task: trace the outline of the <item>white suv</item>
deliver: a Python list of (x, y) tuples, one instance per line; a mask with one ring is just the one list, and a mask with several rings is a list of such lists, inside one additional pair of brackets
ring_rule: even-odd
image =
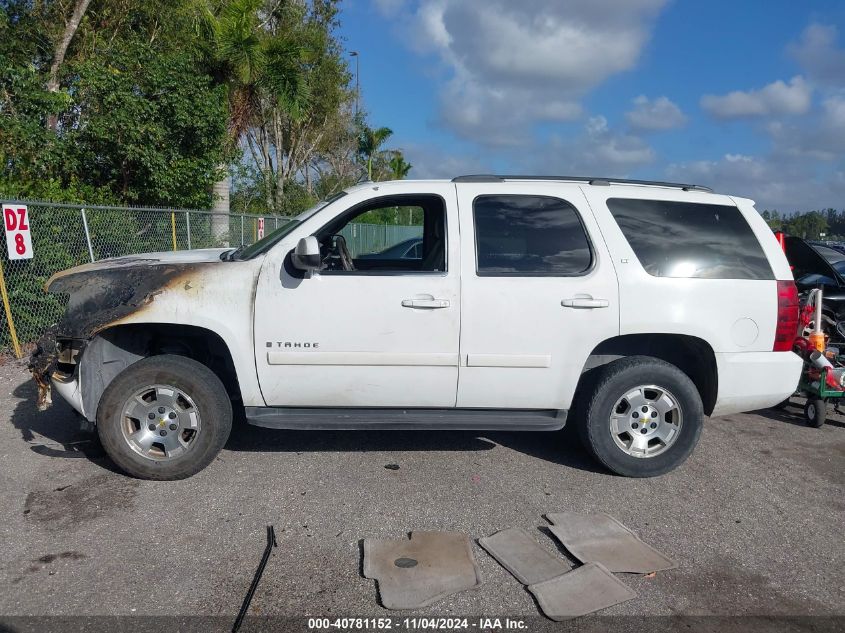
[(586, 448), (612, 472), (629, 476), (657, 476), (686, 460), (699, 438), (703, 418), (772, 406), (795, 390), (803, 361), (790, 351), (797, 324), (797, 295), (785, 254), (751, 202), (690, 185), (583, 178), (467, 176), (448, 181), (403, 181), (359, 184), (291, 221), (247, 248), (147, 254), (105, 260), (56, 274), (47, 285), (50, 292), (70, 294), (66, 315), (42, 342), (31, 363), (46, 402), (50, 384), (97, 429), (107, 453), (126, 472), (149, 479), (184, 479), (208, 465), (231, 434), (233, 400), (251, 425), (284, 429), (450, 429), (558, 431), (570, 419), (580, 430)]

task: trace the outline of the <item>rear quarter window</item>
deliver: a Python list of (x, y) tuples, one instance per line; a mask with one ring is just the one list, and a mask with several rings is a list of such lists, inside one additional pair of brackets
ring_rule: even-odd
[(739, 209), (734, 206), (670, 201), (612, 198), (606, 202), (610, 211), (644, 269), (650, 274), (657, 277), (717, 279), (745, 279), (768, 280), (775, 279), (771, 267), (756, 237)]

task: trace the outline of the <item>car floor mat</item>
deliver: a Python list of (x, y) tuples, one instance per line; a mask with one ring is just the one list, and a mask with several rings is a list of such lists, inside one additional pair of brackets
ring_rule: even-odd
[(454, 532), (423, 532), (412, 532), (410, 539), (393, 540), (365, 539), (363, 546), (363, 572), (365, 577), (376, 580), (382, 605), (389, 609), (413, 609), (429, 605), (443, 597), (479, 586), (481, 582), (480, 573), (472, 552), (470, 540), (465, 534)]
[(548, 528), (571, 554), (584, 563), (595, 562), (600, 563), (612, 572), (625, 572), (643, 574), (675, 568), (676, 564), (673, 560), (642, 541), (639, 537), (613, 517), (604, 513), (591, 513), (585, 514), (569, 512), (546, 514), (546, 518), (554, 524)]
[(489, 536), (478, 539), (478, 543), (495, 559), (506, 569), (522, 583), (526, 585), (536, 584), (566, 573), (571, 569), (570, 565), (561, 558), (554, 556), (542, 547), (523, 528), (508, 528)]
[(535, 596), (543, 613), (552, 620), (561, 621), (581, 616), (622, 603), (636, 597), (636, 593), (618, 579), (600, 563), (589, 563), (555, 578), (528, 586), (528, 590)]

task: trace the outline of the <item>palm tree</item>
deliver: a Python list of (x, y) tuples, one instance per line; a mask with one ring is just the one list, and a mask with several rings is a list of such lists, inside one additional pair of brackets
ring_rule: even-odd
[[(255, 120), (262, 107), (262, 100), (277, 105), (297, 117), (307, 106), (308, 92), (301, 65), (297, 63), (302, 57), (302, 50), (295, 44), (283, 41), (265, 29), (259, 13), (264, 5), (264, 0), (226, 0), (221, 4), (206, 0), (195, 0), (197, 27), (205, 44), (205, 53), (214, 75), (227, 88), (228, 120), (225, 154), (228, 158), (236, 151), (245, 132)], [(229, 197), (231, 182), (226, 163), (219, 166), (220, 179), (213, 186), (212, 235), (216, 242), (227, 241), (229, 227)]]
[[(258, 32), (258, 11), (262, 4), (262, 0), (228, 0), (220, 4), (207, 0), (196, 0), (195, 7), (197, 28), (205, 45), (204, 53), (215, 77), (226, 87), (228, 107), (228, 121), (224, 152), (227, 157), (233, 153), (252, 116), (258, 100), (256, 84), (265, 64), (263, 52)], [(214, 242), (228, 244), (231, 181), (228, 166), (225, 162), (218, 166), (219, 176), (213, 187), (211, 230)]]
[(368, 179), (373, 180), (373, 161), (375, 156), (379, 153), (380, 149), (387, 140), (394, 133), (391, 129), (384, 127), (374, 129), (364, 124), (359, 134), (358, 145), (358, 150), (359, 154), (366, 162)]
[(412, 164), (406, 162), (402, 153), (403, 152), (397, 150), (392, 152), (392, 156), (388, 163), (390, 169), (391, 175), (394, 180), (400, 180), (404, 179), (412, 168)]

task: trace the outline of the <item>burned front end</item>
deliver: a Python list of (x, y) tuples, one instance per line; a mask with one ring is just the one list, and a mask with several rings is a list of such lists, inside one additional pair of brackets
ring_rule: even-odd
[(45, 289), (51, 293), (68, 295), (67, 309), (61, 319), (43, 334), (30, 358), (29, 368), (38, 387), (37, 407), (44, 411), (52, 402), (51, 391), (54, 387), (78, 412), (89, 417), (80, 387), (79, 369), (81, 360), (92, 340), (101, 332), (120, 323), (141, 311), (183, 276), (196, 268), (196, 264), (187, 263), (169, 264), (140, 256), (115, 259), (82, 266), (58, 273), (47, 282)]

